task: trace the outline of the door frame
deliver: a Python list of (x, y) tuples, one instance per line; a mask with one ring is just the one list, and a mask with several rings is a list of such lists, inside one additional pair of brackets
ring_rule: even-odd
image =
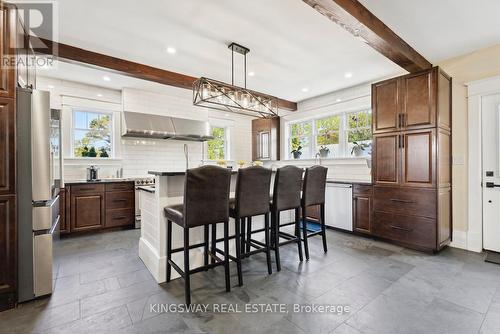
[(500, 94), (500, 76), (497, 76), (467, 83), (466, 84), (467, 88), (468, 106), (468, 207), (468, 230), (465, 237), (459, 246), (463, 246), (468, 250), (478, 252), (483, 251), (483, 235), (482, 170), (482, 100), (484, 96), (496, 94)]

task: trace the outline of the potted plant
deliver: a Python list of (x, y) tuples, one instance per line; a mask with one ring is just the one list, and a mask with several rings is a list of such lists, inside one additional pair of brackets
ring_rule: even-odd
[(322, 145), (321, 147), (320, 145), (319, 153), (321, 158), (325, 158), (328, 157), (329, 153), (330, 153), (330, 149), (327, 147)]
[(99, 157), (104, 158), (108, 158), (109, 156), (109, 155), (104, 147), (102, 148), (101, 148), (99, 153)]
[(292, 143), (291, 141), (292, 147), (291, 155), (292, 154), (294, 158), (295, 159), (300, 159), (302, 147), (298, 138), (292, 138)]
[(354, 140), (353, 145), (354, 145), (351, 151), (351, 155), (353, 154), (357, 157), (363, 156), (364, 154), (365, 148), (369, 147), (369, 145), (365, 143), (359, 143), (355, 141)]
[(91, 157), (97, 157), (97, 153), (95, 147), (92, 146), (89, 150), (88, 153), (88, 155), (86, 156)]

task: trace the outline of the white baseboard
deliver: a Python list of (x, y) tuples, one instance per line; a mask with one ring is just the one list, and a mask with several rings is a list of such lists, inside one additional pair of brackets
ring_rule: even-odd
[[(161, 257), (156, 253), (154, 249), (146, 240), (141, 237), (139, 241), (139, 256), (150, 272), (158, 283), (162, 283), (166, 281), (166, 257)], [(172, 277), (176, 278), (180, 276), (174, 271), (172, 273)]]
[(452, 247), (467, 250), (467, 232), (461, 231), (453, 231), (453, 240), (450, 245), (450, 247)]
[(482, 237), (482, 232), (468, 232), (467, 235), (467, 248), (469, 251), (478, 252), (482, 252), (483, 250)]

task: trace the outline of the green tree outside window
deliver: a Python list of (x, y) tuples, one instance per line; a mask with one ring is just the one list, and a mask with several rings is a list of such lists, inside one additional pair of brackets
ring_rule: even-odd
[[(112, 146), (112, 118), (110, 114), (92, 112), (78, 111), (73, 112), (74, 122), (74, 157), (110, 157)], [(90, 151), (92, 154), (88, 155)]]
[(212, 127), (212, 136), (215, 138), (207, 142), (208, 149), (207, 156), (209, 160), (226, 160), (226, 129), (221, 127)]

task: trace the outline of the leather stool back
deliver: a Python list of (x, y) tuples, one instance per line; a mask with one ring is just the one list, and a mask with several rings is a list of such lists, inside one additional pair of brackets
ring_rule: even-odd
[(289, 165), (291, 166), (285, 166), (277, 169), (274, 182), (273, 201), (273, 210), (278, 211), (282, 211), (295, 208), (300, 207), (301, 203), (301, 196), (302, 178), (303, 170), (298, 167)]
[(215, 223), (229, 221), (229, 200), (231, 172), (229, 169), (216, 166), (203, 166), (201, 167), (187, 170), (184, 194), (184, 224), (188, 227), (195, 227)]
[(317, 165), (306, 169), (303, 185), (302, 200), (302, 206), (306, 206), (305, 207), (313, 205), (322, 204), (325, 202), (325, 198), (326, 178), (328, 169), (322, 166)]
[(272, 171), (273, 170), (262, 167), (255, 166), (251, 167), (239, 169), (236, 187), (235, 202), (235, 210), (239, 217), (250, 217), (265, 214), (270, 211), (269, 205), (270, 197), (270, 186)]

